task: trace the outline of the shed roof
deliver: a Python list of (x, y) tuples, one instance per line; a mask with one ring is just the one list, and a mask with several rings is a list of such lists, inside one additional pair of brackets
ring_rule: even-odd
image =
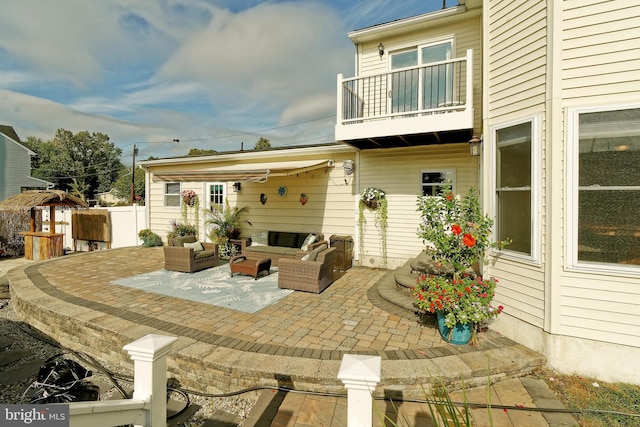
[(0, 201), (0, 210), (13, 211), (29, 210), (38, 206), (47, 206), (88, 207), (87, 203), (78, 197), (72, 195), (60, 190), (33, 190), (20, 193)]

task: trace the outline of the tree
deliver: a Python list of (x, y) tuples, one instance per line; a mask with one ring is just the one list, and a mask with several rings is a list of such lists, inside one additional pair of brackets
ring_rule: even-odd
[(98, 132), (90, 133), (86, 131), (81, 131), (74, 135), (71, 131), (59, 128), (53, 140), (47, 141), (31, 137), (27, 138), (26, 145), (38, 155), (32, 158), (32, 176), (56, 183), (56, 188), (70, 192), (86, 200), (95, 198), (96, 193), (110, 190), (124, 166), (120, 161), (121, 149), (110, 143), (107, 135)]
[[(118, 179), (113, 186), (114, 192), (116, 197), (129, 201), (131, 196), (131, 171), (125, 168)], [(134, 201), (143, 206), (145, 202), (145, 173), (143, 169), (139, 168), (135, 168), (134, 175)]]
[(256, 143), (254, 147), (254, 149), (259, 150), (271, 148), (271, 145), (269, 140), (265, 138), (261, 137), (260, 137)]

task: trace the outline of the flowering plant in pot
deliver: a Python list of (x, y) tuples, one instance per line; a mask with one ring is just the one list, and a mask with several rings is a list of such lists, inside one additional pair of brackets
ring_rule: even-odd
[(495, 292), (496, 280), (492, 278), (487, 279), (477, 276), (473, 268), (486, 261), (486, 251), (492, 247), (503, 248), (510, 241), (492, 242), (489, 237), (493, 223), (492, 218), (482, 214), (475, 190), (471, 188), (463, 198), (453, 194), (450, 187), (445, 187), (440, 196), (423, 196), (418, 198), (418, 209), (421, 213), (422, 222), (417, 230), (436, 264), (451, 273), (438, 275), (434, 274), (420, 276), (412, 292), (416, 300), (415, 305), (424, 312), (439, 313), (444, 319), (443, 324), (449, 328), (468, 324), (472, 327), (474, 343), (476, 339), (475, 333), (480, 324), (495, 318), (502, 311), (502, 307), (494, 308), (491, 304)]

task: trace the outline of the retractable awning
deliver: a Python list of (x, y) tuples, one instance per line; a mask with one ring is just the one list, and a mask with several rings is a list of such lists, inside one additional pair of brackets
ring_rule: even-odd
[(246, 182), (265, 182), (271, 177), (291, 176), (309, 171), (333, 166), (333, 161), (326, 159), (322, 160), (295, 161), (281, 162), (241, 164), (225, 166), (214, 167), (207, 169), (184, 171), (158, 172), (153, 174), (153, 181), (168, 181), (172, 182), (193, 181), (223, 181)]

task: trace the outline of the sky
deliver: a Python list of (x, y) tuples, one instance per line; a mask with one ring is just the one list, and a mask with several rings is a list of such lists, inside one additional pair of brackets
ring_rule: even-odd
[[(347, 36), (349, 31), (441, 9), (443, 0), (293, 0), (289, 1), (221, 0), (2, 0), (0, 19), (0, 124), (13, 126), (23, 142), (30, 136), (47, 141), (53, 139), (58, 129), (105, 133), (129, 160), (135, 144), (139, 159), (185, 155), (193, 148), (222, 152), (253, 148), (259, 137), (268, 138), (273, 148), (333, 142), (336, 111), (336, 75), (341, 72), (347, 77), (354, 76), (354, 46)], [(447, 8), (456, 5), (458, 0), (446, 0)]]

